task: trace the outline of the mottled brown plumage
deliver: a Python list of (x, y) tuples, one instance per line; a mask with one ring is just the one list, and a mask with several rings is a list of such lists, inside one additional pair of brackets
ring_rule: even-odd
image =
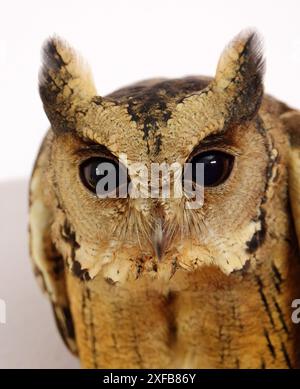
[[(51, 127), (45, 138), (33, 171), (30, 192), (30, 215), (31, 249), (35, 272), (49, 296), (61, 334), (71, 351), (78, 354), (84, 367), (127, 368), (279, 368), (300, 367), (300, 327), (291, 321), (291, 305), (293, 300), (300, 297), (300, 260), (297, 240), (300, 236), (300, 113), (271, 97), (263, 94), (263, 60), (257, 34), (246, 31), (235, 38), (222, 55), (214, 78), (190, 77), (174, 80), (160, 79), (144, 81), (117, 91), (105, 97), (97, 96), (90, 73), (72, 49), (56, 37), (47, 42), (44, 49), (44, 62), (40, 76), (40, 93)], [(80, 178), (79, 167), (82, 161), (94, 156), (111, 154), (116, 160), (127, 154), (129, 172), (131, 163), (142, 162), (149, 166), (151, 162), (185, 163), (198, 151), (222, 150), (234, 156), (233, 170), (227, 180), (220, 185), (206, 188), (203, 208), (186, 209), (187, 198), (148, 199), (99, 199), (85, 188)]]

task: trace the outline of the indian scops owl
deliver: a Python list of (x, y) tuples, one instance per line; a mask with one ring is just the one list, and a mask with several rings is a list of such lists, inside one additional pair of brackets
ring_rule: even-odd
[[(51, 126), (44, 140), (35, 164), (30, 185), (30, 238), (34, 272), (48, 294), (61, 335), (71, 351), (78, 354), (84, 368), (281, 368), (300, 367), (300, 326), (292, 322), (292, 301), (300, 298), (300, 260), (297, 239), (300, 235), (300, 112), (265, 94), (262, 83), (264, 63), (259, 37), (256, 32), (246, 31), (239, 34), (221, 55), (214, 78), (198, 77), (147, 80), (119, 90), (104, 97), (97, 95), (89, 69), (73, 50), (61, 39), (54, 37), (45, 43), (39, 82), (40, 95)], [(180, 197), (99, 197), (96, 193), (98, 175), (97, 164), (106, 161), (126, 172), (129, 182), (139, 180), (138, 175), (131, 172), (131, 165), (142, 162), (148, 169), (153, 164), (204, 164), (204, 204), (199, 208), (187, 207), (192, 198), (184, 194)]]

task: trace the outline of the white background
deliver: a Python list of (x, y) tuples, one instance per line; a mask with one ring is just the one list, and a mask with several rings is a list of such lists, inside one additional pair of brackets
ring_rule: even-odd
[(89, 0), (6, 1), (0, 0), (0, 123), (1, 128), (0, 171), (0, 179), (28, 176), (38, 147), (48, 125), (37, 91), (37, 77), (40, 61), (40, 48), (44, 40), (55, 32), (65, 38), (85, 56), (92, 68), (99, 94), (105, 94), (125, 84), (144, 78), (156, 76), (178, 77), (188, 74), (200, 74), (213, 75), (220, 53), (229, 40), (245, 27), (254, 26), (261, 32), (265, 39), (267, 63), (266, 90), (292, 105), (300, 107), (300, 2), (296, 0), (225, 0), (99, 0), (95, 1)]
[(147, 0), (88, 0), (6, 1), (0, 0), (0, 256), (0, 298), (5, 300), (7, 308), (7, 324), (0, 324), (0, 367), (77, 367), (78, 363), (66, 350), (58, 335), (49, 305), (38, 289), (31, 271), (28, 253), (27, 232), (27, 181), (39, 145), (48, 125), (37, 91), (37, 78), (40, 61), (40, 48), (45, 38), (55, 33), (65, 38), (85, 56), (92, 68), (99, 93), (103, 95), (123, 85), (143, 78), (159, 76), (178, 77), (188, 74), (200, 74), (213, 75), (220, 53), (229, 40), (242, 29), (251, 26), (259, 29), (265, 39), (267, 61), (266, 90), (270, 93), (292, 105), (300, 108), (300, 0), (218, 0)]

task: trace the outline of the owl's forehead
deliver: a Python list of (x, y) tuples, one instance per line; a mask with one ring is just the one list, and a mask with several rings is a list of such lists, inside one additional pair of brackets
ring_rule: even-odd
[(128, 113), (132, 116), (132, 120), (144, 122), (150, 121), (150, 117), (153, 117), (153, 120), (162, 121), (166, 121), (170, 118), (172, 111), (172, 106), (177, 104), (185, 97), (192, 93), (199, 92), (208, 86), (211, 79), (207, 77), (200, 77), (192, 76), (178, 79), (151, 79), (139, 82), (129, 86), (119, 89), (105, 97), (118, 104), (124, 104), (128, 105)]
[[(88, 116), (90, 120), (92, 136), (97, 143), (103, 144), (116, 154), (127, 153), (130, 160), (156, 160), (165, 159), (164, 144), (174, 138), (175, 143), (179, 141), (178, 134), (167, 129), (167, 124), (177, 106), (186, 98), (205, 89), (210, 82), (210, 78), (193, 76), (179, 79), (152, 79), (143, 81), (120, 89), (106, 96), (98, 102), (96, 97), (93, 101), (99, 104), (95, 111), (93, 108)], [(100, 113), (97, 111), (100, 107)], [(105, 106), (104, 110), (101, 109)]]
[(194, 93), (202, 91), (209, 83), (210, 79), (202, 77), (187, 77), (179, 79), (152, 79), (143, 81), (118, 90), (106, 97), (117, 104), (125, 104), (132, 121), (136, 122), (138, 126), (144, 133), (145, 141), (149, 137), (150, 132), (154, 132), (165, 125), (172, 115), (172, 112), (175, 108), (177, 104), (181, 102), (184, 98)]

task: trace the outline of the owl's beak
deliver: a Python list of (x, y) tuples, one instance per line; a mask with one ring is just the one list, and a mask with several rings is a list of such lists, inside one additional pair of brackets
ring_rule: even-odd
[(165, 235), (163, 226), (163, 222), (162, 218), (158, 217), (155, 222), (152, 239), (152, 243), (155, 254), (158, 260), (161, 261), (164, 255), (166, 243)]

